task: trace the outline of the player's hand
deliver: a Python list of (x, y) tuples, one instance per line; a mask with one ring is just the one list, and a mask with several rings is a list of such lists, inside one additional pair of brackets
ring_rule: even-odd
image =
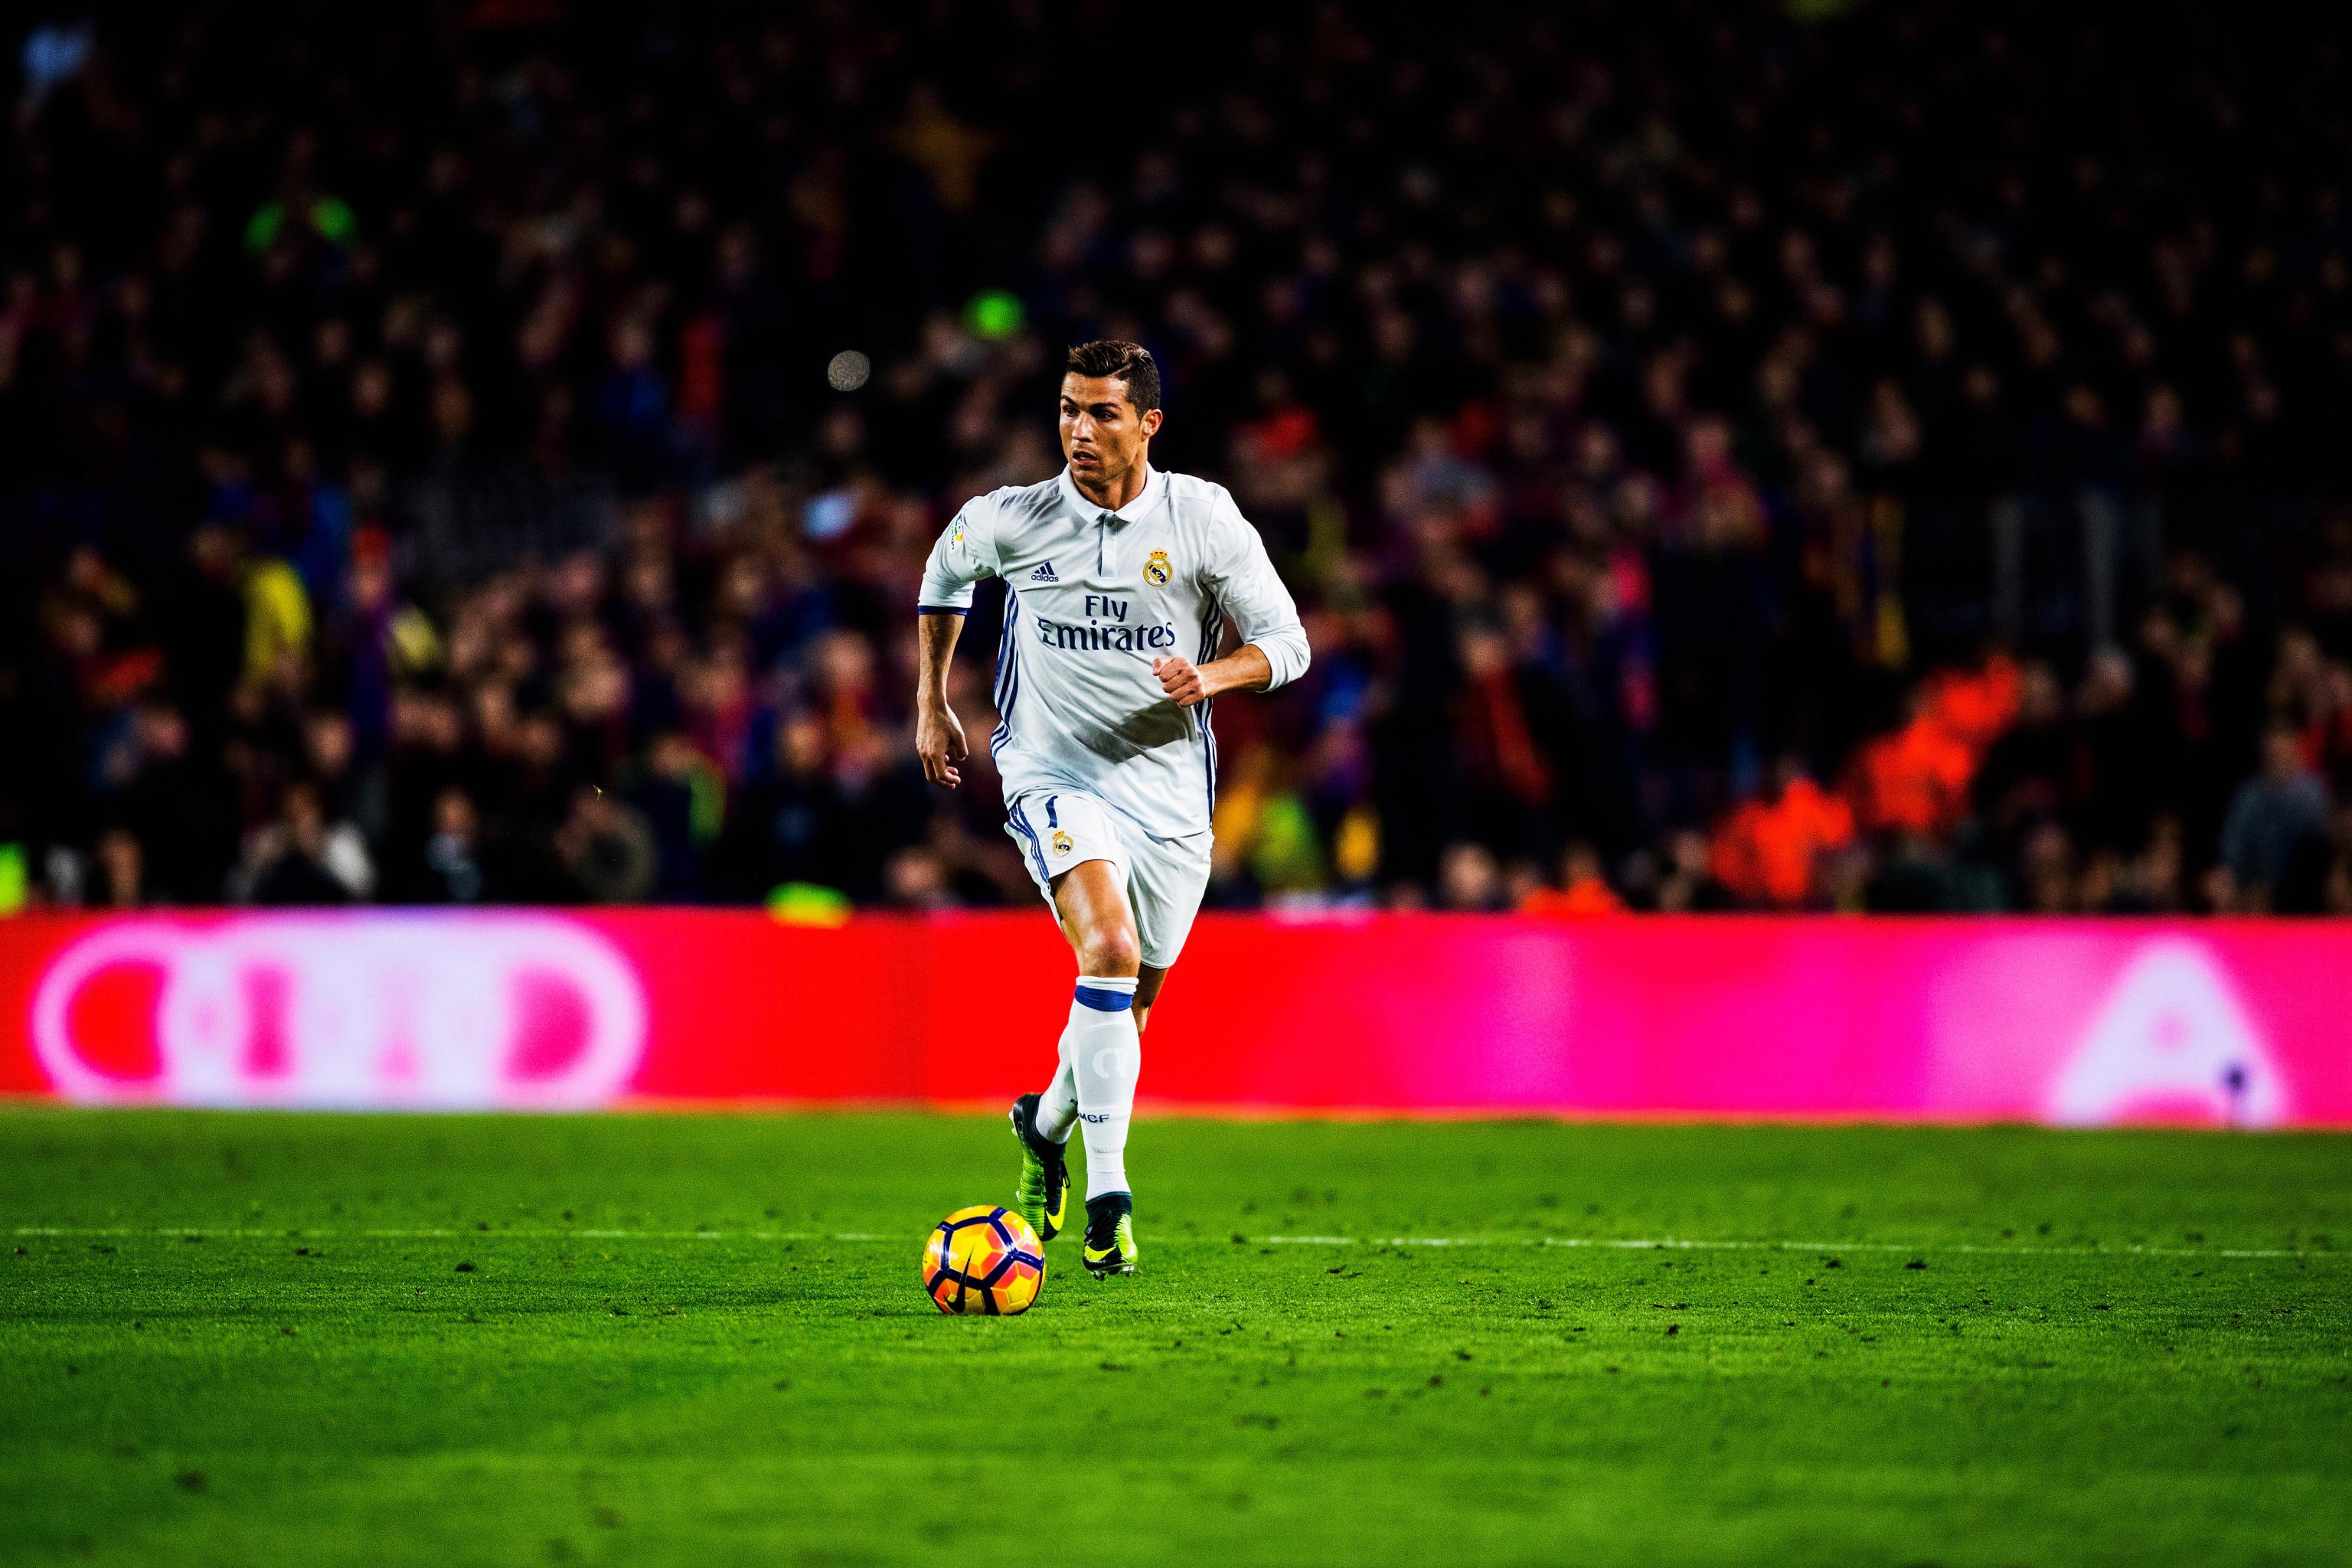
[(961, 771), (954, 765), (969, 754), (964, 730), (951, 710), (942, 703), (932, 709), (919, 711), (916, 729), (916, 748), (928, 783), (951, 789), (961, 785)]
[(1210, 694), (1201, 672), (1192, 662), (1180, 657), (1163, 656), (1153, 659), (1152, 668), (1168, 698), (1179, 707), (1190, 707), (1205, 700)]

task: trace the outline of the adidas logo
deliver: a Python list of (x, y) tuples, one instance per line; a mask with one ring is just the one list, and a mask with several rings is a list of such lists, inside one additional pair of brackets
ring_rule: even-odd
[(1056, 583), (1058, 579), (1052, 564), (1049, 561), (1039, 564), (1031, 574), (1029, 580), (1034, 583)]

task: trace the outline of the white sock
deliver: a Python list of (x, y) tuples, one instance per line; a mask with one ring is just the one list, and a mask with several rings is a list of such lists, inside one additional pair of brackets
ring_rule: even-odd
[(1069, 1020), (1060, 1044), (1066, 1068), (1073, 1074), (1087, 1158), (1088, 1198), (1129, 1191), (1123, 1158), (1140, 1067), (1139, 1038), (1132, 1009), (1136, 977), (1078, 977)]
[(1040, 1134), (1055, 1142), (1066, 1142), (1077, 1123), (1078, 1104), (1075, 1076), (1065, 1050), (1061, 1055), (1057, 1070), (1047, 1089), (1040, 1095), (1034, 1125)]

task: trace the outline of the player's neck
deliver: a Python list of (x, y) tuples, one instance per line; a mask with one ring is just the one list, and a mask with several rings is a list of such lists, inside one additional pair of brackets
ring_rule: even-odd
[(1134, 464), (1106, 483), (1091, 483), (1074, 468), (1069, 470), (1073, 484), (1087, 500), (1108, 510), (1117, 511), (1134, 500), (1147, 487), (1150, 472), (1148, 457), (1139, 457)]

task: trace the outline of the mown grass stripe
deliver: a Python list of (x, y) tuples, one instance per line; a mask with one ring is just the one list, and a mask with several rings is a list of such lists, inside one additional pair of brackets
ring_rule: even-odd
[[(1863, 1252), (1918, 1255), (1935, 1253), (2000, 1257), (2097, 1257), (2127, 1256), (2264, 1259), (2318, 1259), (2349, 1258), (2352, 1254), (2326, 1249), (2170, 1247), (2137, 1244), (2065, 1246), (1736, 1238), (1528, 1237), (1502, 1236), (1423, 1237), (1270, 1235), (1238, 1238), (1242, 1244), (1267, 1246), (1419, 1247), (1434, 1248), (1502, 1247), (1696, 1251)], [(537, 1240), (703, 1241), (896, 1243), (908, 1238), (885, 1233), (774, 1230), (641, 1230), (605, 1228), (332, 1228), (51, 1226), (22, 1226), (9, 1233), (18, 1238), (39, 1237), (424, 1240), (481, 1237)], [(1231, 1239), (1181, 1235), (1159, 1237), (1157, 1244), (1234, 1245)]]

